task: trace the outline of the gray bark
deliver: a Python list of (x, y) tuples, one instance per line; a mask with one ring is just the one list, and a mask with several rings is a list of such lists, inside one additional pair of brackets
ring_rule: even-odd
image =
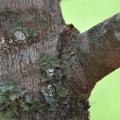
[[(40, 70), (40, 65), (38, 65), (40, 56), (43, 52), (44, 53), (52, 55), (56, 54), (55, 47), (57, 43), (57, 39), (60, 32), (64, 23), (59, 8), (59, 2), (54, 0), (50, 1), (44, 0), (45, 1), (39, 0), (25, 0), (19, 1), (21, 0), (15, 1), (9, 0), (0, 0), (0, 9), (1, 13), (0, 20), (0, 24), (1, 28), (0, 33), (1, 38), (0, 49), (0, 76), (1, 74), (0, 80), (7, 79), (7, 78), (16, 80), (20, 83), (22, 88), (26, 88), (36, 92), (37, 88), (38, 90), (38, 85), (42, 78), (41, 79)], [(32, 38), (31, 34), (36, 34), (36, 36)], [(10, 12), (11, 13), (7, 13), (7, 8)], [(33, 31), (31, 32), (33, 33), (28, 33), (29, 30)], [(8, 15), (3, 15), (6, 14)]]
[[(33, 112), (29, 114), (25, 112), (19, 112), (19, 119), (22, 120), (84, 120), (88, 120), (89, 116), (88, 111), (89, 108), (88, 99), (93, 88), (97, 82), (99, 80), (120, 66), (120, 14), (118, 14), (83, 33), (81, 33), (72, 25), (65, 25), (60, 9), (60, 0), (19, 0), (15, 1), (11, 0), (0, 0), (0, 81), (9, 80), (9, 79), (19, 83), (22, 89), (31, 92), (33, 97), (37, 99), (41, 99), (40, 92), (43, 88), (53, 84), (53, 82), (47, 78), (52, 76), (50, 76), (49, 71), (54, 71), (52, 78), (55, 82), (60, 82), (60, 86), (61, 86), (69, 90), (69, 95), (61, 100), (59, 107), (57, 112), (53, 113), (47, 113), (43, 115), (38, 112), (33, 111)], [(45, 66), (40, 62), (44, 55), (50, 56), (51, 58), (56, 57), (60, 61), (59, 66), (55, 67), (50, 65)], [(77, 115), (76, 112), (76, 97), (81, 97), (80, 105), (81, 103), (81, 109)], [(44, 73), (49, 75), (44, 76)]]

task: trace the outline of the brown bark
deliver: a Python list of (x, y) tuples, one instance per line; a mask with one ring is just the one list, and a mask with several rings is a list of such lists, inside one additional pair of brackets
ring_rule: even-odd
[(64, 67), (62, 68), (67, 77), (67, 83), (70, 87), (74, 89), (75, 92), (84, 97), (87, 98), (89, 97), (92, 90), (97, 81), (104, 77), (111, 72), (120, 67), (120, 60), (119, 62), (120, 56), (120, 15), (118, 14), (101, 23), (96, 26), (85, 32), (80, 34), (79, 31), (70, 25), (64, 28), (64, 29), (60, 36), (58, 51), (59, 51), (59, 56), (62, 60), (64, 65), (63, 64)]
[[(56, 57), (60, 60), (60, 64), (57, 68), (52, 66), (55, 72), (53, 77), (54, 81), (61, 81), (61, 86), (69, 90), (69, 95), (60, 102), (59, 110), (55, 113), (47, 113), (43, 115), (38, 112), (33, 112), (29, 114), (24, 112), (19, 112), (20, 120), (84, 120), (88, 120), (89, 116), (88, 111), (89, 105), (87, 101), (93, 88), (97, 81), (114, 70), (120, 67), (120, 15), (118, 14), (85, 32), (80, 34), (78, 30), (72, 25), (65, 25), (64, 21), (61, 14), (60, 7), (60, 0), (19, 0), (15, 1), (11, 0), (0, 0), (0, 81), (5, 80), (11, 79), (20, 84), (21, 88), (31, 92), (34, 98), (40, 99), (40, 92), (43, 87), (53, 84), (44, 74), (44, 72), (48, 73), (51, 68), (52, 67), (48, 65), (47, 67), (40, 63), (40, 59), (44, 55), (52, 56), (50, 58)], [(76, 112), (76, 96), (81, 98), (80, 104), (82, 105), (78, 115)]]

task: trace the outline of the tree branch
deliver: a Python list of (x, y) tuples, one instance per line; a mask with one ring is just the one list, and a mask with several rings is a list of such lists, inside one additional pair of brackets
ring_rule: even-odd
[[(84, 69), (87, 77), (86, 77), (88, 82), (88, 86), (91, 92), (96, 82), (110, 73), (116, 69), (120, 67), (120, 14), (118, 14), (116, 15), (101, 23), (92, 28), (86, 32), (82, 34), (82, 38), (81, 40), (82, 44), (80, 44), (81, 51), (83, 52), (81, 57), (83, 58), (84, 64), (87, 64), (87, 68), (86, 65), (82, 65)], [(84, 54), (84, 57), (82, 57), (83, 56)]]
[(81, 96), (86, 97), (84, 98), (89, 97), (90, 94), (96, 82), (105, 76), (119, 67), (120, 67), (120, 14), (118, 14), (114, 16), (103, 22), (99, 24), (87, 31), (81, 34), (80, 35), (79, 31), (70, 25), (66, 26), (60, 36), (60, 38), (58, 46), (58, 51), (60, 59), (62, 59), (62, 70), (65, 75), (66, 75), (67, 85), (65, 85), (74, 91)]

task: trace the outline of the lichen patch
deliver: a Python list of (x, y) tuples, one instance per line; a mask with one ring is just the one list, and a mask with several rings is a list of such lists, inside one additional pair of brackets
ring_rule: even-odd
[(14, 33), (16, 40), (20, 41), (20, 40), (24, 41), (26, 38), (25, 34), (24, 33), (20, 31), (17, 31)]
[(5, 40), (2, 36), (0, 40), (0, 45), (3, 45), (5, 42)]
[(120, 32), (115, 31), (114, 33), (116, 38), (117, 38), (118, 41), (120, 41)]
[(51, 76), (51, 78), (54, 74), (54, 69), (48, 69), (47, 72), (48, 76)]
[(48, 85), (47, 88), (45, 87), (42, 88), (41, 91), (45, 97), (47, 103), (49, 103), (49, 104), (53, 102), (54, 100), (53, 93), (54, 95), (55, 91), (52, 85)]

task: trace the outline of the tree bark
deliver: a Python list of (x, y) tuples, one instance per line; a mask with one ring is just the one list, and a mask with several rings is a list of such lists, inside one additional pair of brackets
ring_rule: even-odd
[(101, 80), (104, 77), (116, 69), (120, 67), (120, 60), (119, 62), (120, 56), (120, 14), (117, 14), (110, 18), (95, 26), (89, 30), (85, 32), (80, 34), (78, 30), (73, 27), (69, 26), (64, 29), (60, 36), (59, 45), (60, 46), (59, 50), (58, 50), (60, 54), (59, 55), (62, 59), (64, 65), (63, 69), (65, 73), (66, 73), (69, 80), (67, 80), (68, 84), (72, 87), (75, 87), (72, 89), (76, 90), (75, 92), (81, 95), (83, 94), (84, 97), (87, 98), (89, 97), (92, 90), (97, 81)]
[[(81, 33), (72, 25), (66, 25), (62, 16), (60, 8), (60, 0), (19, 0), (15, 1), (11, 0), (0, 0), (0, 81), (11, 80), (18, 82), (22, 90), (29, 91), (32, 95), (32, 97), (37, 99), (39, 102), (43, 100), (46, 103), (50, 104), (47, 97), (45, 95), (45, 90), (52, 90), (49, 88), (55, 87), (56, 92), (58, 88), (57, 87), (67, 90), (67, 94), (61, 96), (58, 102), (59, 104), (56, 111), (52, 112), (48, 111), (44, 114), (38, 111), (25, 112), (18, 109), (19, 116), (19, 120), (89, 120), (89, 111), (88, 113), (89, 106), (88, 99), (92, 90), (96, 82), (120, 66), (120, 15), (118, 14), (83, 33)], [(50, 96), (49, 97), (53, 96), (54, 93)]]

